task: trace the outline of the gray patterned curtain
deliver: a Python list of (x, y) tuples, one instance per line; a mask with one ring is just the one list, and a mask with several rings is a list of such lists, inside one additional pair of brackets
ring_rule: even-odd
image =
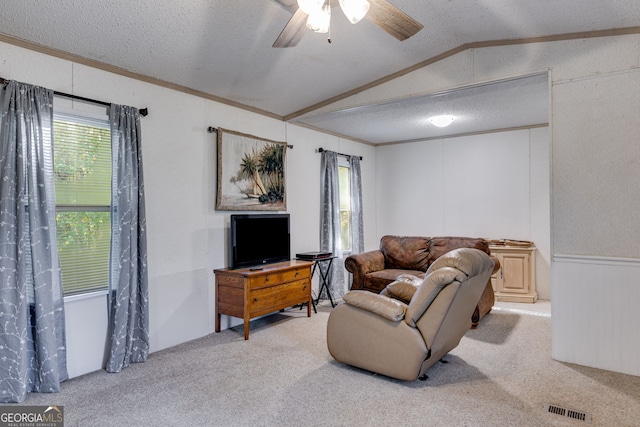
[(11, 81), (0, 92), (2, 111), (0, 122), (0, 142), (2, 146), (0, 156), (0, 402), (12, 403), (23, 402), (28, 392), (60, 392), (60, 382), (67, 380), (64, 310), (61, 279), (56, 240), (54, 179), (52, 146), (53, 92), (43, 88)]
[(110, 267), (110, 338), (109, 355), (106, 366), (107, 372), (119, 372), (131, 363), (146, 361), (149, 350), (149, 328), (147, 260), (145, 205), (141, 143), (140, 114), (136, 108), (111, 104), (109, 115), (111, 127), (113, 160), (112, 217), (112, 229)]
[(349, 156), (350, 171), (351, 201), (351, 211), (352, 248), (351, 252), (355, 254), (364, 252), (364, 234), (363, 221), (362, 198), (360, 156)]
[(337, 258), (333, 260), (331, 271), (329, 273), (329, 279), (331, 286), (332, 298), (341, 298), (347, 290), (345, 284), (341, 241), (340, 218), (339, 186), (338, 163), (338, 154), (334, 152), (326, 150), (322, 152), (321, 165), (321, 216), (320, 239), (320, 249), (323, 251), (331, 251)]

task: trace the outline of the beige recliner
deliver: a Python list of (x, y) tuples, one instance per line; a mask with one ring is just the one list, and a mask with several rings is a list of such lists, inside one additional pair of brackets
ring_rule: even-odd
[(343, 298), (344, 303), (336, 307), (329, 316), (327, 328), (327, 341), (329, 352), (337, 361), (370, 371), (403, 380), (414, 380), (422, 376), (427, 369), (458, 345), (461, 339), (471, 326), (471, 316), (494, 268), (494, 262), (490, 256), (478, 249), (460, 248), (449, 252), (438, 258), (428, 269), (423, 280), (416, 283), (415, 278), (402, 277), (390, 284), (379, 294), (358, 290), (347, 293)]

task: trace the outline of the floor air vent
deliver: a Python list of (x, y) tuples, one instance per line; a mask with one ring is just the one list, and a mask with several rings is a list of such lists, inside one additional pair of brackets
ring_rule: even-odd
[(585, 412), (567, 408), (556, 405), (550, 404), (545, 404), (545, 411), (549, 413), (589, 423), (591, 423), (591, 416)]

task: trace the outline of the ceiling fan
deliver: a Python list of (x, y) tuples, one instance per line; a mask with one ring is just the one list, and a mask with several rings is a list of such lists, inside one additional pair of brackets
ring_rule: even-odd
[(275, 0), (294, 11), (293, 15), (283, 29), (272, 47), (281, 48), (297, 46), (307, 28), (316, 32), (326, 33), (329, 29), (331, 13), (331, 8), (339, 4), (343, 12), (349, 21), (354, 24), (365, 18), (400, 41), (407, 39), (422, 29), (424, 26), (385, 0), (279, 0)]

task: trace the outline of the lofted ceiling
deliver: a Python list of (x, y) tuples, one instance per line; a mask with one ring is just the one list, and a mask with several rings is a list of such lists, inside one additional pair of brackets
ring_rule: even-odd
[[(306, 31), (298, 46), (274, 49), (272, 45), (292, 15), (291, 0), (93, 0), (14, 0), (3, 2), (0, 13), (0, 40), (52, 49), (52, 53), (78, 59), (111, 70), (123, 70), (145, 79), (320, 130), (373, 144), (396, 142), (544, 123), (548, 116), (547, 86), (546, 75), (525, 76), (512, 81), (497, 82), (349, 109), (326, 110), (328, 102), (456, 48), (477, 42), (540, 37), (626, 28), (631, 32), (640, 32), (640, 0), (388, 0), (392, 4), (424, 25), (424, 29), (402, 43), (366, 20), (354, 25), (349, 23), (338, 8), (334, 8), (331, 23), (331, 44), (326, 35)], [(442, 111), (444, 106), (458, 111), (461, 119), (445, 130), (438, 130), (410, 118)]]

